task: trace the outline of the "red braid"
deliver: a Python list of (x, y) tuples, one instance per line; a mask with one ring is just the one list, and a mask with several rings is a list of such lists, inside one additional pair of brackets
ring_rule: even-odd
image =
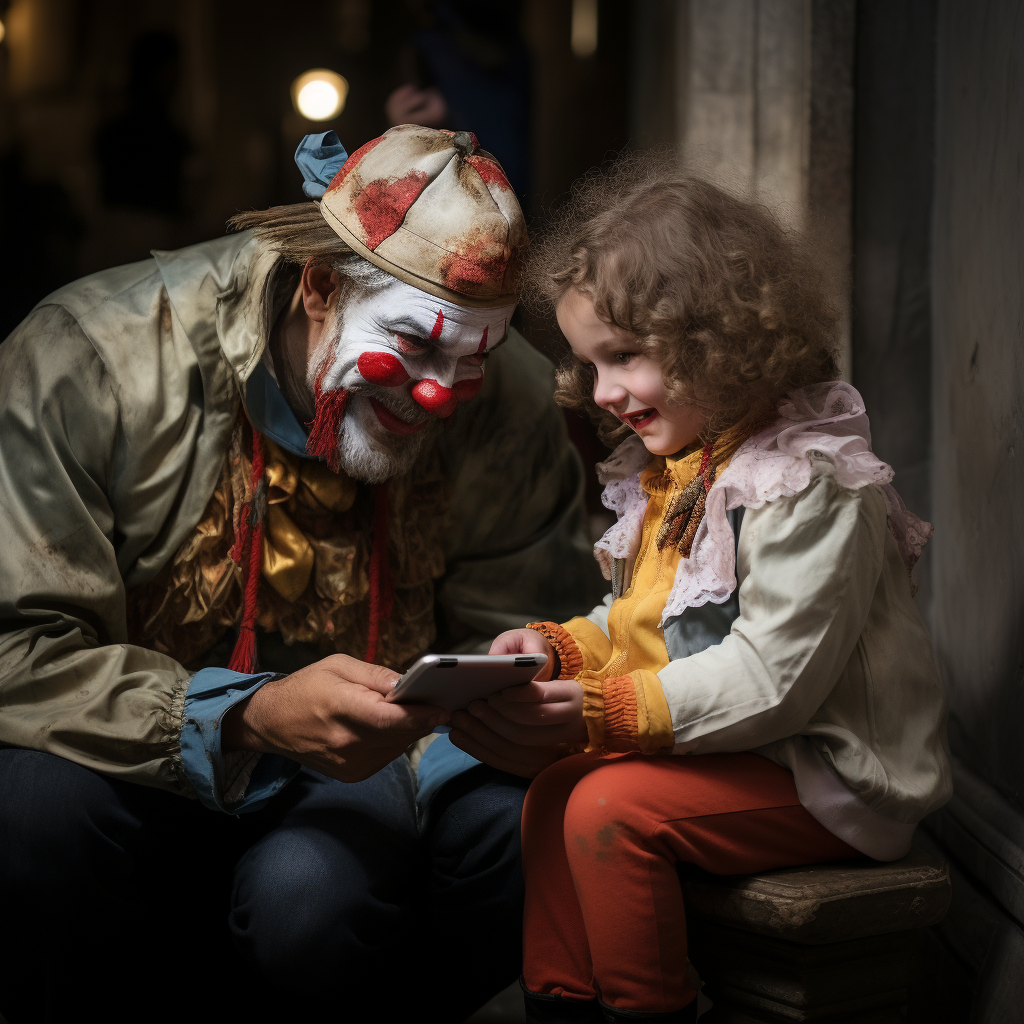
[(256, 672), (257, 658), (255, 626), (258, 615), (258, 592), (262, 561), (262, 532), (266, 501), (266, 486), (263, 479), (264, 467), (264, 455), (261, 435), (253, 428), (252, 435), (252, 481), (253, 499), (243, 513), (241, 527), (230, 556), (239, 564), (245, 555), (243, 611), (238, 638), (228, 665), (229, 669), (248, 674)]
[(338, 434), (348, 400), (347, 390), (339, 389), (325, 392), (322, 388), (322, 381), (326, 371), (326, 363), (324, 369), (320, 372), (314, 385), (315, 409), (314, 419), (306, 425), (311, 429), (306, 444), (306, 451), (309, 456), (323, 459), (332, 471), (337, 473), (340, 468), (338, 445)]
[(367, 649), (364, 661), (373, 663), (376, 657), (381, 620), (390, 618), (393, 604), (393, 596), (387, 550), (388, 542), (388, 516), (387, 483), (375, 487), (372, 548), (369, 569), (369, 616)]

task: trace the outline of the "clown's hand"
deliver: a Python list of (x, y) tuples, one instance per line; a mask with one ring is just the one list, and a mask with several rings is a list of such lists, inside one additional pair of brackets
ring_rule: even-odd
[(332, 655), (279, 680), (268, 682), (229, 711), (223, 722), (223, 749), (281, 754), (323, 774), (349, 783), (366, 779), (396, 758), (413, 742), (448, 720), (448, 713), (434, 706), (388, 703), (385, 698), (392, 690), (399, 673), (343, 655)]
[(459, 711), (452, 714), (449, 738), (453, 744), (484, 763), (503, 771), (528, 778), (533, 778), (551, 764), (572, 752), (570, 747), (565, 745), (548, 747), (518, 744), (507, 739), (490, 728), (480, 719), (467, 711)]

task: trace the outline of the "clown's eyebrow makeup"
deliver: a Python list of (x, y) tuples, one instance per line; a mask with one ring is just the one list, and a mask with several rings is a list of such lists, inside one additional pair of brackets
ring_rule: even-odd
[[(423, 350), (428, 350), (439, 345), (432, 332), (438, 327), (436, 322), (428, 329), (423, 322), (418, 322), (407, 315), (401, 315), (392, 321), (386, 321), (382, 316), (374, 316), (373, 322), (382, 334), (393, 336), (399, 341)], [(486, 355), (492, 352), (508, 339), (508, 326), (506, 321), (503, 336), (496, 342), (488, 346), (487, 350), (481, 354)]]
[(378, 316), (374, 316), (373, 321), (376, 327), (384, 334), (402, 334), (412, 341), (420, 342), (425, 346), (430, 344), (430, 330), (425, 328), (422, 324), (404, 316), (392, 321), (386, 321)]

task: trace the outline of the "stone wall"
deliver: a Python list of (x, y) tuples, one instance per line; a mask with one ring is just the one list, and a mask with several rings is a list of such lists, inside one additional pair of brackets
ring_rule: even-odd
[(932, 498), (934, 523), (932, 631), (950, 698), (950, 742), (957, 761), (957, 797), (928, 826), (956, 868), (953, 908), (942, 929), (944, 939), (971, 978), (975, 991), (973, 1021), (1019, 1020), (1024, 999), (1024, 522), (1024, 312), (1024, 7), (1019, 0), (943, 0), (938, 19), (935, 188), (933, 221)]

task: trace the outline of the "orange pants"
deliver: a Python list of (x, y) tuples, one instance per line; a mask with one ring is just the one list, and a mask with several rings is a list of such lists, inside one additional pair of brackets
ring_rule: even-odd
[(686, 922), (676, 864), (690, 863), (716, 874), (750, 873), (779, 867), (861, 856), (817, 822), (799, 803), (791, 772), (754, 753), (664, 756), (588, 753), (565, 758), (540, 774), (528, 790), (523, 815), (523, 857), (526, 885), (524, 979), (527, 990), (575, 999), (600, 999), (616, 1009), (668, 1014), (688, 1004), (697, 995), (687, 971)]

